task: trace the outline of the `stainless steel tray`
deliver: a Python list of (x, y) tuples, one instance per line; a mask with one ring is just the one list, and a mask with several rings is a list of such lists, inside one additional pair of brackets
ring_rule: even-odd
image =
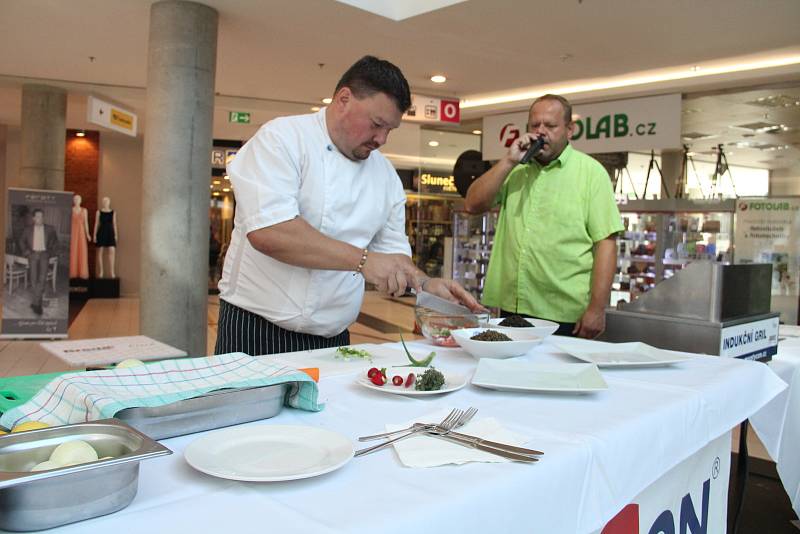
[[(0, 436), (0, 529), (15, 531), (31, 531), (45, 529), (111, 513), (126, 507), (135, 497), (138, 487), (139, 461), (173, 453), (169, 449), (127, 425), (112, 418), (99, 421), (47, 428)], [(53, 450), (62, 443), (80, 439), (91, 444), (100, 457), (109, 456), (114, 458), (84, 464), (37, 472), (29, 472), (33, 466), (48, 459)]]
[(214, 391), (202, 396), (184, 400), (159, 407), (149, 408), (127, 408), (118, 412), (114, 416), (156, 440), (204, 431), (273, 417), (281, 412), (287, 392), (292, 384), (284, 383), (269, 386), (241, 389), (225, 389)]

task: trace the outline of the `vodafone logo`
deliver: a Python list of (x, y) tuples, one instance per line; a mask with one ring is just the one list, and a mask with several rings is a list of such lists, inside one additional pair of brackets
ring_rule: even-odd
[(517, 129), (513, 123), (506, 123), (500, 131), (499, 139), (502, 144), (507, 148), (511, 146), (520, 136), (520, 132), (518, 128)]
[(456, 100), (441, 100), (440, 109), (440, 121), (445, 122), (451, 122), (456, 123), (460, 122), (460, 102)]

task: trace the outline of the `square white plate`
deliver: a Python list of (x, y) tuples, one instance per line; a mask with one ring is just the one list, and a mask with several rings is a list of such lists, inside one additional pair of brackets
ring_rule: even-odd
[(572, 393), (583, 393), (606, 390), (608, 386), (599, 371), (596, 365), (591, 364), (549, 363), (535, 363), (522, 360), (512, 360), (480, 359), (472, 381), (472, 385), (503, 391), (559, 392)]
[(560, 350), (582, 361), (595, 364), (600, 367), (632, 367), (661, 366), (684, 362), (693, 358), (660, 349), (640, 342), (630, 342), (628, 343), (609, 343), (600, 345), (586, 344), (575, 345), (569, 344), (556, 344)]

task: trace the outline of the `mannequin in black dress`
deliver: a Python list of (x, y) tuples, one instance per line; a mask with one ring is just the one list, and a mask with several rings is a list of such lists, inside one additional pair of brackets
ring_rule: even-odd
[(115, 252), (118, 234), (117, 225), (116, 214), (111, 208), (111, 201), (109, 197), (103, 197), (101, 207), (96, 213), (94, 232), (94, 239), (98, 252), (97, 260), (98, 265), (97, 274), (98, 278), (104, 278), (104, 263), (103, 261), (104, 251), (107, 251), (110, 269), (110, 277), (115, 279)]

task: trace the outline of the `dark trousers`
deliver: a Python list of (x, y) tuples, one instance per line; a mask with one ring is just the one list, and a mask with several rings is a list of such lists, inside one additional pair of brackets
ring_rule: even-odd
[[(565, 323), (553, 321), (559, 323), (559, 328), (553, 335), (558, 335), (575, 337), (576, 335), (572, 333), (575, 327), (575, 323)], [(520, 313), (509, 312), (501, 309), (499, 314), (504, 318), (513, 315), (518, 315), (525, 318), (543, 319), (540, 318)]]
[(41, 306), (47, 281), (47, 275), (49, 263), (49, 254), (45, 251), (31, 252), (28, 257), (30, 278), (33, 294), (32, 304), (36, 306)]
[(260, 316), (220, 299), (217, 339), (215, 347), (215, 354), (224, 354), (234, 352), (242, 352), (253, 356), (342, 346), (350, 344), (350, 337), (348, 329), (330, 338), (310, 334), (306, 334), (290, 331), (280, 327)]

